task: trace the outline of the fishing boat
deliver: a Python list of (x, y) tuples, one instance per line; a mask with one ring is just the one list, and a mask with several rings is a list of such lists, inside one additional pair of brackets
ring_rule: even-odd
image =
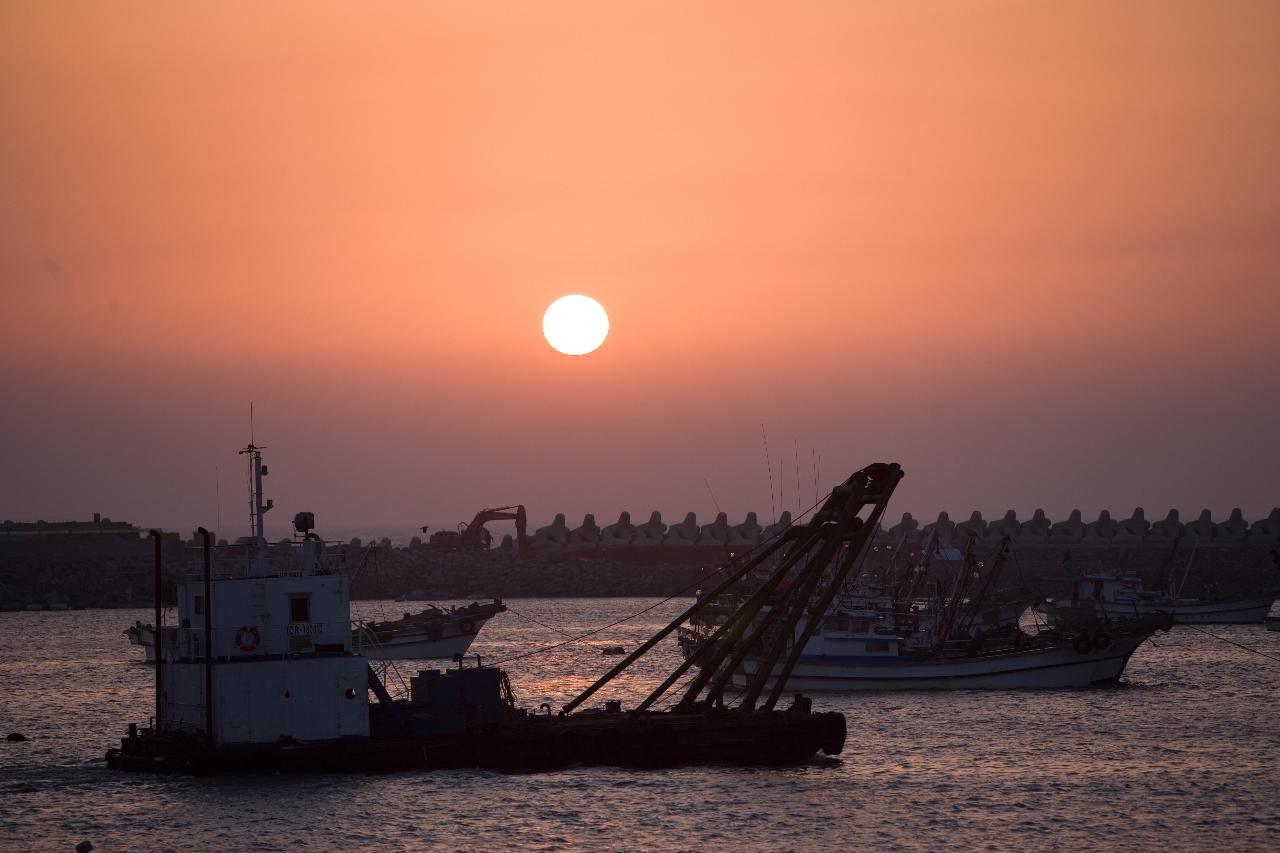
[(357, 646), (366, 657), (384, 660), (451, 658), (466, 653), (478, 633), (490, 619), (507, 609), (498, 598), (488, 602), (474, 602), (463, 607), (444, 608), (432, 605), (417, 613), (405, 612), (400, 620), (357, 622), (352, 634)]
[[(364, 657), (381, 660), (434, 659), (451, 659), (459, 655), (465, 655), (478, 633), (493, 616), (507, 609), (499, 599), (488, 602), (473, 602), (467, 606), (445, 608), (434, 605), (416, 613), (405, 612), (401, 619), (369, 622), (356, 621), (352, 630), (353, 645)], [(155, 630), (153, 625), (138, 622), (123, 631), (129, 643), (144, 649), (146, 663), (155, 664)], [(176, 642), (176, 628), (170, 628), (170, 642)]]
[[(1095, 617), (1066, 626), (1025, 633), (1017, 619), (1030, 601), (992, 601), (993, 591), (1009, 554), (1006, 540), (989, 567), (975, 559), (971, 544), (947, 590), (938, 586), (934, 596), (919, 595), (926, 567), (909, 568), (891, 590), (863, 577), (830, 604), (823, 618), (810, 625), (808, 616), (797, 621), (789, 636), (788, 645), (801, 649), (787, 682), (791, 688), (807, 691), (1078, 688), (1118, 682), (1132, 654), (1151, 635), (1170, 626), (1167, 615)], [(727, 620), (717, 625), (694, 621), (684, 627), (679, 640), (686, 659), (694, 660), (727, 632), (744, 630)], [(769, 668), (759, 653), (744, 654), (733, 674), (733, 684), (743, 686)], [(767, 626), (773, 618), (772, 603), (761, 603), (755, 622)]]
[[(150, 664), (155, 664), (155, 626), (150, 623), (143, 623), (139, 620), (127, 628), (123, 633), (130, 645), (141, 647), (145, 653), (145, 663)], [(168, 641), (175, 644), (177, 640), (177, 628), (169, 628)]]
[(1179, 598), (1166, 591), (1145, 589), (1141, 577), (1094, 571), (1074, 581), (1071, 598), (1067, 599), (1046, 599), (1036, 609), (1049, 620), (1058, 621), (1080, 612), (1113, 618), (1150, 616), (1157, 614), (1170, 614), (1175, 624), (1258, 624), (1264, 620), (1274, 601), (1274, 596), (1245, 598), (1222, 601), (1206, 601), (1201, 599)]
[[(1029, 634), (1016, 627), (993, 630), (976, 630), (939, 644), (931, 627), (901, 631), (891, 623), (872, 623), (866, 612), (841, 608), (833, 610), (807, 641), (788, 682), (789, 688), (806, 691), (856, 691), (861, 690), (1074, 688), (1117, 683), (1134, 651), (1153, 634), (1168, 627), (1166, 618), (1121, 619), (1065, 632), (1050, 630)], [(758, 656), (748, 655), (734, 676), (735, 685), (744, 686), (761, 668)], [(706, 634), (691, 626), (682, 630), (681, 645), (688, 657), (707, 639)]]

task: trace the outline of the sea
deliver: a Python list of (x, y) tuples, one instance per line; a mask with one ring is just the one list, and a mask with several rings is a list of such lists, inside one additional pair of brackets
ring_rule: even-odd
[[(841, 711), (849, 722), (844, 752), (782, 769), (705, 766), (653, 771), (589, 767), (521, 774), (480, 771), (206, 778), (109, 772), (103, 756), (132, 722), (145, 723), (153, 708), (153, 671), (121, 633), (136, 620), (151, 621), (147, 609), (0, 613), (0, 735), (21, 731), (26, 742), (0, 742), (0, 849), (71, 851), (84, 840), (97, 851), (610, 850), (1280, 850), (1280, 664), (1229, 643), (1280, 656), (1280, 633), (1249, 626), (1178, 627), (1139, 648), (1120, 686), (1080, 690), (880, 692), (814, 695), (814, 709)], [(470, 651), (486, 663), (504, 662), (521, 705), (559, 707), (618, 660), (601, 652), (613, 644), (632, 649), (678, 615), (688, 599), (522, 599), (483, 627)], [(675, 640), (669, 639), (598, 696), (634, 703), (680, 662)], [(419, 604), (356, 602), (357, 617), (391, 618)], [(443, 662), (403, 662), (398, 668), (405, 681), (418, 668), (440, 667)], [(616, 623), (581, 641), (567, 639)]]

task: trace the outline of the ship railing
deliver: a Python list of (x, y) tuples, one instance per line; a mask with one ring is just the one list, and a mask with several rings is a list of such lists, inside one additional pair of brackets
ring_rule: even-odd
[[(257, 557), (257, 544), (252, 542), (237, 542), (214, 546), (211, 553), (211, 578), (218, 580), (244, 578)], [(267, 543), (266, 554), (271, 576), (290, 577), (302, 576), (301, 553), (301, 540)], [(324, 548), (316, 560), (314, 574), (336, 574), (345, 572), (346, 552), (350, 546), (346, 542), (321, 540)], [(203, 577), (203, 549), (198, 545), (188, 545), (186, 551), (191, 557), (178, 572), (184, 580), (198, 580)]]
[[(375, 650), (385, 648), (376, 635), (363, 620), (356, 620), (352, 623), (352, 649), (354, 654), (365, 657), (369, 665), (394, 698), (400, 698), (409, 695), (411, 691), (401, 672), (394, 662), (385, 656), (370, 656), (364, 653), (366, 646)], [(395, 691), (390, 691), (393, 678), (396, 686)]]
[[(253, 648), (243, 648), (244, 655), (280, 657), (309, 656), (314, 653), (316, 645), (341, 644), (358, 655), (357, 640), (351, 637), (351, 622), (334, 620), (330, 621), (305, 623), (305, 626), (287, 624), (281, 625), (253, 625), (257, 630), (256, 637), (245, 634), (245, 643), (253, 643)], [(177, 636), (173, 640), (167, 633), (164, 648), (164, 661), (190, 661), (203, 659), (205, 631), (202, 624), (176, 628)], [(241, 654), (234, 651), (228, 655), (227, 639), (238, 638), (236, 627), (221, 625), (214, 628), (215, 647), (213, 659), (222, 661), (241, 658)], [(272, 640), (283, 638), (283, 647)]]

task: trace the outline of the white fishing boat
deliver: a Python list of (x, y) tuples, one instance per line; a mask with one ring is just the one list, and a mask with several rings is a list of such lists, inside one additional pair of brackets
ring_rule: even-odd
[[(1080, 619), (1069, 627), (1058, 626), (1027, 634), (1017, 622), (1028, 601), (996, 601), (995, 586), (1009, 553), (1005, 543), (990, 566), (976, 560), (971, 547), (944, 591), (940, 582), (932, 596), (921, 595), (928, 566), (905, 567), (901, 578), (885, 586), (863, 575), (830, 604), (821, 623), (807, 629), (808, 614), (796, 621), (786, 645), (791, 649), (804, 645), (787, 677), (787, 689), (810, 691), (1073, 688), (1117, 682), (1134, 651), (1156, 631), (1169, 628), (1168, 615), (1107, 617), (1104, 613)], [(777, 628), (770, 604), (762, 604), (749, 627), (731, 625), (728, 618), (691, 621), (678, 636), (686, 658), (715, 657), (714, 644), (732, 630), (759, 636), (756, 649), (743, 656), (731, 678), (736, 686), (746, 686), (765, 666), (773, 666), (769, 681), (785, 673), (783, 665), (765, 661), (763, 648), (776, 646)], [(749, 591), (738, 590), (735, 601)]]
[[(352, 630), (352, 648), (365, 657), (376, 660), (449, 659), (466, 654), (477, 634), (492, 617), (506, 610), (506, 606), (496, 599), (492, 602), (474, 603), (461, 608), (442, 608), (433, 605), (416, 613), (404, 613), (401, 619), (372, 622), (356, 621)], [(123, 632), (131, 644), (144, 649), (146, 663), (155, 664), (155, 633), (153, 625), (137, 622)], [(168, 644), (177, 641), (177, 628), (166, 628)]]
[(353, 641), (366, 657), (382, 660), (449, 658), (465, 654), (478, 633), (491, 618), (507, 609), (499, 599), (488, 602), (473, 602), (465, 607), (444, 609), (433, 605), (417, 613), (404, 613), (402, 619), (386, 621), (357, 622), (353, 634)]
[(1037, 610), (1049, 620), (1060, 620), (1074, 611), (1112, 618), (1170, 614), (1176, 624), (1258, 624), (1264, 620), (1274, 601), (1274, 596), (1245, 598), (1217, 601), (1176, 597), (1164, 591), (1144, 589), (1141, 577), (1106, 573), (1089, 573), (1074, 583), (1072, 597), (1068, 599), (1047, 599), (1038, 606)]
[[(935, 619), (895, 619), (890, 600), (885, 597), (866, 609), (837, 608), (814, 630), (787, 681), (787, 688), (804, 691), (857, 691), (861, 690), (1078, 688), (1117, 682), (1134, 651), (1159, 628), (1166, 627), (1159, 616), (1097, 624), (1065, 632), (1051, 630), (1026, 635), (1016, 626), (997, 626), (987, 629), (975, 624), (952, 630), (947, 640), (940, 642)], [(732, 680), (743, 687), (763, 664), (755, 655), (748, 655)], [(681, 632), (681, 644), (688, 656), (707, 637), (701, 630), (686, 626)], [(794, 642), (801, 640), (804, 622), (797, 624)]]
[[(155, 626), (149, 623), (144, 623), (137, 621), (123, 632), (130, 644), (143, 648), (145, 653), (145, 662), (149, 664), (155, 664)], [(166, 629), (166, 639), (169, 644), (177, 643), (177, 628), (170, 627)]]

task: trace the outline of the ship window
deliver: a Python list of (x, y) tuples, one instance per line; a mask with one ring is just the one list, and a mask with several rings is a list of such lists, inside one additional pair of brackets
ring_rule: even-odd
[(302, 622), (310, 622), (310, 596), (306, 594), (290, 595), (290, 621), (295, 623)]
[(865, 649), (869, 652), (885, 652), (889, 651), (889, 643), (885, 640), (870, 640), (865, 642)]
[(870, 623), (867, 621), (854, 621), (852, 623), (851, 630), (856, 633), (867, 633), (870, 629)]
[(193, 598), (193, 615), (203, 615), (204, 611), (204, 599), (203, 595), (195, 595)]

